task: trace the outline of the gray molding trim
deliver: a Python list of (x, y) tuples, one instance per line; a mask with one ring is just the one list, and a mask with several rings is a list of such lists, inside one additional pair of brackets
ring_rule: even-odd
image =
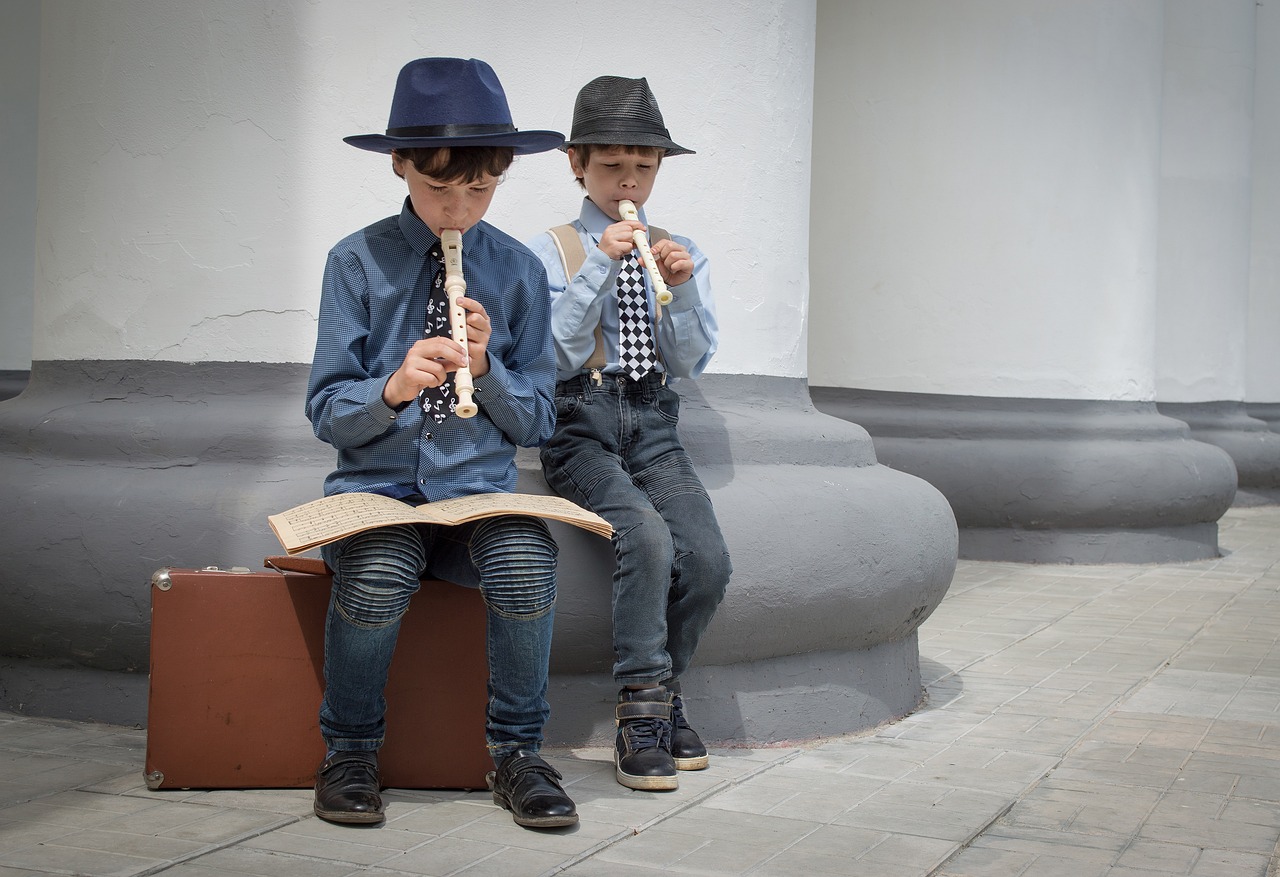
[[(333, 451), (314, 438), (302, 412), (308, 366), (301, 363), (36, 362), (28, 391), (0, 405), (0, 482), (15, 486), (14, 498), (0, 508), (0, 553), (15, 560), (0, 568), (0, 654), (45, 673), (89, 670), (144, 674), (148, 659), (149, 578), (157, 567), (260, 566), (262, 557), (281, 552), (264, 521), (269, 514), (316, 497), (333, 462)], [(836, 733), (852, 732), (906, 713), (920, 698), (914, 631), (941, 601), (954, 573), (958, 538), (952, 509), (937, 490), (919, 479), (878, 464), (866, 430), (814, 410), (803, 380), (720, 374), (681, 384), (683, 436), (716, 506), (736, 567), (729, 592), (699, 651), (704, 683), (686, 677), (688, 695), (705, 701), (709, 732), (716, 740), (747, 732), (801, 739), (848, 720)], [(608, 623), (613, 559), (608, 542), (564, 525), (552, 525), (562, 548), (552, 673), (558, 678), (608, 680), (613, 657)], [(794, 702), (770, 720), (737, 716), (736, 699), (782, 667), (795, 674)], [(534, 450), (518, 454), (521, 491), (547, 492)], [(45, 710), (105, 710), (101, 703), (78, 704), (52, 693), (41, 699)], [(568, 702), (554, 705), (570, 730), (584, 728)], [(827, 711), (823, 690), (835, 685), (851, 690)], [(849, 697), (888, 707), (848, 710)], [(894, 673), (881, 672), (885, 654), (896, 654)], [(802, 671), (811, 655), (828, 656)], [(22, 676), (12, 665), (0, 679)], [(2, 691), (0, 708), (16, 707)], [(145, 723), (143, 711), (123, 718)]]
[(879, 461), (930, 481), (949, 499), (961, 529), (959, 554), (966, 558), (1028, 562), (1098, 563), (1183, 561), (1218, 556), (1216, 520), (1230, 507), (1236, 488), (1235, 467), (1222, 449), (1194, 440), (1187, 424), (1161, 414), (1153, 403), (951, 396), (812, 386), (811, 395), (818, 409), (861, 425), (871, 433)]
[(1179, 403), (1157, 402), (1160, 413), (1186, 423), (1194, 439), (1222, 448), (1231, 458), (1237, 471), (1239, 489), (1251, 491), (1272, 491), (1280, 489), (1280, 435), (1272, 431), (1268, 423), (1251, 415), (1243, 401), (1213, 401), (1198, 403)]
[(1272, 403), (1262, 403), (1246, 402), (1245, 407), (1248, 416), (1265, 422), (1272, 431), (1280, 432), (1280, 402)]
[(0, 370), (0, 402), (18, 396), (27, 386), (30, 374), (29, 370)]

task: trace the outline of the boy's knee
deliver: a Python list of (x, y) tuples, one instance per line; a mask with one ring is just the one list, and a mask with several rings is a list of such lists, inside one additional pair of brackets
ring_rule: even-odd
[(710, 604), (717, 605), (723, 600), (732, 572), (732, 566), (727, 551), (717, 552), (710, 551), (692, 553), (678, 559), (681, 586)]
[(553, 608), (556, 591), (556, 564), (558, 548), (545, 522), (537, 518), (510, 517), (491, 520), (477, 529), (472, 544), (472, 556), (481, 577), (481, 590), (489, 608), (507, 617), (536, 617), (544, 615)]
[(336, 607), (344, 618), (354, 624), (371, 627), (388, 625), (398, 620), (407, 609), (411, 598), (420, 588), (419, 580), (424, 564), (424, 554), (420, 536), (411, 526), (383, 528), (359, 534), (343, 543), (339, 551), (326, 558), (334, 569), (334, 594)]

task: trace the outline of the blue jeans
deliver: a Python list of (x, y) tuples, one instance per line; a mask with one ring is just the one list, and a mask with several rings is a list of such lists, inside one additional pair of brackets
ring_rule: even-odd
[(586, 375), (559, 383), (556, 394), (557, 424), (554, 436), (540, 453), (547, 482), (561, 495), (601, 515), (613, 526), (616, 561), (612, 599), (613, 633), (616, 662), (612, 671), (619, 684), (664, 683), (679, 691), (679, 677), (688, 668), (698, 644), (723, 597), (731, 572), (730, 557), (709, 497), (677, 435), (679, 396), (655, 374), (638, 381), (607, 374), (599, 386)]
[[(487, 608), (487, 645), (489, 672), (486, 736), (490, 754), (497, 763), (518, 748), (538, 751), (549, 708), (545, 698), (554, 613), (557, 547), (542, 519), (508, 515), (453, 527), (418, 525), (391, 526), (359, 533), (322, 548), (323, 557), (335, 574), (326, 625), (324, 671), (326, 687), (320, 713), (320, 728), (329, 750), (378, 750), (385, 735), (385, 685), (402, 617), (423, 576), (479, 588)], [(426, 673), (450, 673), (450, 667), (424, 668)]]

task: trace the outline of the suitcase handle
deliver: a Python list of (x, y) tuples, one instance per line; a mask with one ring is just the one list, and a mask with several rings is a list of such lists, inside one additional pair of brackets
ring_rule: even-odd
[(313, 575), (328, 575), (332, 573), (322, 558), (291, 556), (269, 556), (264, 559), (264, 566), (282, 572), (292, 572)]

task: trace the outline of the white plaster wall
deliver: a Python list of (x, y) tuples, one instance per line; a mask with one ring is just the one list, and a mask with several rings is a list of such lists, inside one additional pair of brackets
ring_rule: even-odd
[(1244, 399), (1246, 330), (1250, 268), (1252, 133), (1255, 0), (1168, 0), (1166, 14), (1159, 252), (1159, 305), (1157, 325), (1157, 397), (1164, 402), (1200, 402)]
[(38, 103), (40, 0), (5, 0), (0, 28), (0, 370), (24, 370), (30, 367), (35, 274), (36, 142)]
[(1150, 400), (1154, 393), (1153, 338), (1163, 4), (1157, 0), (991, 0), (960, 2), (925, 0), (824, 2), (818, 4), (811, 263), (810, 381), (814, 384), (894, 391), (1014, 397)]
[(1280, 154), (1280, 8), (1266, 2), (1256, 7), (1256, 35), (1252, 167), (1252, 235), (1249, 312), (1247, 327), (1246, 398), (1249, 402), (1280, 403), (1280, 164), (1275, 160)]
[[(648, 77), (676, 140), (698, 151), (665, 164), (648, 210), (652, 222), (692, 236), (711, 258), (724, 340), (712, 372), (803, 376), (814, 2), (757, 4), (733, 0), (655, 4), (614, 14), (588, 14), (586, 7), (475, 0), (470, 3), (313, 0), (206, 0), (200, 4), (150, 0), (68, 0), (45, 6), (40, 104), (39, 253), (34, 345), (36, 359), (109, 359), (310, 361), (323, 256), (338, 237), (397, 210), (405, 190), (383, 157), (346, 146), (342, 136), (385, 129), (396, 72), (411, 58), (434, 55), (477, 57), (490, 61), (504, 83), (517, 127), (568, 130), (577, 89), (602, 73)], [(487, 217), (522, 240), (576, 213), (580, 197), (561, 152), (518, 159)]]

